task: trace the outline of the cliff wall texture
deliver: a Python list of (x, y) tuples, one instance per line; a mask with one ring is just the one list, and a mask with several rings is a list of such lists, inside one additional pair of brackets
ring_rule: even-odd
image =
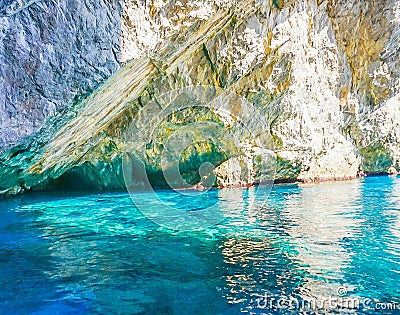
[[(132, 140), (132, 125), (145, 127), (151, 124), (152, 114), (142, 109), (170, 91), (197, 86), (215, 87), (215, 99), (221, 95), (220, 89), (240, 96), (254, 106), (267, 122), (265, 132), (271, 140), (276, 159), (276, 179), (306, 181), (354, 177), (362, 173), (384, 173), (391, 167), (400, 169), (400, 3), (394, 0), (306, 1), (265, 0), (261, 1), (176, 1), (44, 0), (20, 2), (7, 1), (0, 9), (0, 105), (0, 130), (2, 145), (0, 189), (5, 193), (58, 186), (77, 181), (91, 187), (111, 189), (124, 187), (121, 167), (122, 153), (127, 150), (137, 150), (144, 144)], [(166, 142), (171, 132), (184, 122), (212, 121), (227, 129), (233, 128), (209, 111), (186, 110), (184, 117), (171, 116), (159, 130), (158, 138), (147, 146), (141, 157), (157, 179), (157, 171), (161, 168), (162, 144)], [(184, 156), (187, 178), (191, 177), (191, 167), (196, 168), (195, 157), (207, 156), (220, 168), (216, 170), (218, 184), (225, 185), (249, 181), (239, 175), (232, 176), (233, 168), (223, 166), (227, 163), (241, 165), (210, 147), (195, 145), (193, 152)], [(245, 146), (243, 140), (238, 148), (228, 145), (237, 160), (240, 151), (248, 158), (254, 151), (254, 144)], [(254, 161), (245, 163), (248, 169), (256, 168)]]

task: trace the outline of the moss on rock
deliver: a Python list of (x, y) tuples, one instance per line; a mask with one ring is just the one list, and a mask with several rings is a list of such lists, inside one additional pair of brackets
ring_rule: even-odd
[(359, 151), (361, 155), (362, 159), (362, 163), (363, 169), (366, 173), (386, 173), (388, 169), (392, 164), (393, 160), (388, 151), (379, 141), (375, 143), (360, 149)]

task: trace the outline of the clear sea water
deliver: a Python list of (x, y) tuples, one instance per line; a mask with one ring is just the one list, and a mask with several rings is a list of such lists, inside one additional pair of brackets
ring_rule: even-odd
[[(171, 231), (156, 225), (141, 214), (133, 205), (127, 193), (79, 194), (75, 192), (28, 194), (0, 203), (0, 314), (7, 314), (400, 314), (400, 177), (369, 177), (352, 181), (303, 185), (275, 185), (266, 204), (256, 211), (249, 211), (244, 205), (228, 214), (225, 220), (204, 230), (183, 232)], [(237, 189), (238, 194), (245, 200), (252, 193), (251, 189)], [(196, 199), (181, 205), (186, 211), (196, 207)], [(218, 200), (219, 190), (207, 193)], [(168, 196), (171, 192), (159, 192)]]

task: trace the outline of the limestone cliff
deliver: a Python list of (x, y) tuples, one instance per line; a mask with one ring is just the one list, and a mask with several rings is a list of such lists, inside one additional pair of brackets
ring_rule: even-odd
[[(70, 181), (97, 188), (112, 189), (123, 187), (121, 156), (126, 147), (132, 122), (146, 126), (150, 117), (137, 116), (141, 109), (168, 91), (191, 86), (211, 86), (238, 94), (255, 106), (265, 117), (276, 155), (276, 178), (283, 180), (315, 180), (354, 177), (363, 172), (386, 172), (391, 165), (399, 170), (400, 156), (400, 67), (400, 5), (398, 1), (284, 1), (152, 1), (144, 3), (137, 1), (76, 0), (50, 1), (6, 1), (0, 8), (1, 44), (0, 48), (1, 130), (4, 148), (29, 134), (36, 133), (2, 154), (0, 161), (0, 188), (5, 194), (31, 189), (63, 186)], [(160, 146), (168, 137), (168, 132), (181, 123), (183, 118), (170, 117), (157, 143), (151, 143), (143, 157), (157, 180)], [(197, 156), (209, 156), (219, 166), (226, 158), (210, 147), (196, 147)], [(187, 112), (186, 121), (219, 121), (210, 112)], [(238, 180), (225, 175), (231, 167), (221, 167), (218, 182)], [(191, 174), (193, 155), (188, 155), (187, 177)]]

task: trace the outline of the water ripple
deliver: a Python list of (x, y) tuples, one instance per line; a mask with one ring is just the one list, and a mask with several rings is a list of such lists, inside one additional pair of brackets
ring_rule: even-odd
[[(0, 263), (2, 291), (0, 295), (0, 309), (3, 313), (24, 314), (28, 313), (119, 314), (273, 314), (300, 314), (300, 310), (280, 308), (264, 308), (259, 299), (265, 295), (286, 301), (323, 301), (328, 297), (336, 297), (340, 294), (358, 301), (372, 300), (400, 304), (400, 293), (398, 285), (400, 281), (400, 177), (375, 177), (345, 182), (299, 185), (282, 185), (274, 187), (265, 206), (255, 210), (249, 209), (244, 202), (242, 207), (221, 209), (226, 218), (220, 224), (201, 231), (183, 232), (172, 232), (158, 226), (147, 219), (132, 204), (127, 193), (115, 193), (86, 195), (60, 194), (32, 194), (5, 201), (0, 206)], [(383, 312), (371, 309), (338, 307), (317, 309), (318, 305), (305, 313), (378, 314)], [(196, 209), (196, 202), (187, 203), (179, 199), (179, 207), (184, 211)], [(251, 193), (251, 189), (236, 190), (245, 201)], [(176, 202), (168, 192), (159, 192), (172, 202)], [(218, 191), (212, 191), (213, 198), (218, 198)]]

